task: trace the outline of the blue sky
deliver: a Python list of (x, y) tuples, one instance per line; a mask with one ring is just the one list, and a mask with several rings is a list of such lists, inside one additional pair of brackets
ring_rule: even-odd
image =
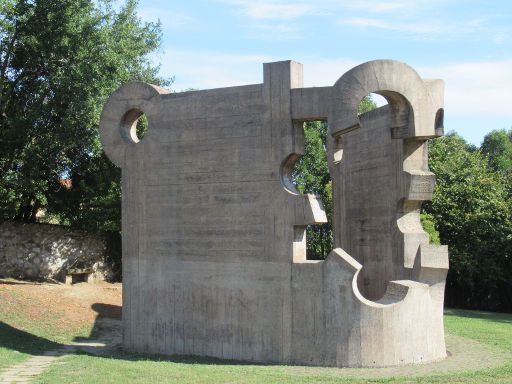
[(292, 0), (201, 0), (195, 1), (139, 0), (139, 14), (144, 21), (161, 21), (164, 37), (162, 50), (153, 59), (161, 65), (161, 74), (167, 77), (176, 76), (172, 89), (178, 91), (193, 88), (204, 89), (262, 82), (262, 63), (289, 59), (304, 63), (305, 86), (319, 86), (332, 85), (345, 71), (365, 61), (377, 59), (393, 59), (402, 61), (412, 66), (425, 78), (440, 78), (445, 80), (445, 129), (456, 131), (472, 143), (479, 145), (486, 133), (494, 129), (511, 129), (512, 123), (512, 1), (409, 0), (387, 1), (373, 0), (349, 1), (321, 0), (312, 1)]

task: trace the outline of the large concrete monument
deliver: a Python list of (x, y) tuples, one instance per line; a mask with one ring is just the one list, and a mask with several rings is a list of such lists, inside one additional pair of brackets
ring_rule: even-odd
[[(431, 198), (435, 180), (428, 168), (426, 140), (443, 134), (443, 83), (438, 80), (422, 80), (411, 67), (399, 62), (383, 60), (365, 63), (344, 74), (332, 87), (303, 88), (301, 64), (289, 61), (264, 64), (264, 83), (192, 92), (174, 93), (143, 83), (128, 83), (111, 96), (101, 116), (101, 136), (107, 156), (122, 169), (123, 288), (124, 347), (137, 352), (196, 355), (253, 361), (348, 367), (397, 365), (437, 360), (446, 357), (443, 323), (443, 300), (448, 260), (447, 247), (431, 245), (420, 223), (419, 212), (422, 202)], [(328, 157), (333, 186), (335, 247), (324, 262), (306, 259), (305, 226), (327, 221), (318, 197), (298, 193), (291, 182), (291, 170), (304, 148), (303, 121), (324, 119), (329, 125)], [(358, 117), (357, 108), (361, 99), (372, 91), (385, 97), (390, 104)], [(135, 134), (135, 124), (142, 112), (150, 122), (148, 132), (140, 142)]]

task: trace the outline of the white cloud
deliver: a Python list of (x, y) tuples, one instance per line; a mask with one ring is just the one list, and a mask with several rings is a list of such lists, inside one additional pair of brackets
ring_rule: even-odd
[[(221, 54), (210, 52), (204, 52), (176, 50), (169, 50), (157, 58), (162, 64), (161, 71), (165, 77), (177, 76), (172, 87), (176, 92), (190, 88), (206, 89), (260, 83), (263, 81), (263, 63), (292, 59), (284, 57), (279, 58), (263, 55)], [(333, 85), (346, 71), (361, 63), (350, 59), (343, 58), (319, 60), (309, 57), (294, 57), (293, 59), (300, 62), (304, 65), (304, 84), (308, 87)]]
[(253, 30), (249, 32), (248, 36), (258, 38), (264, 40), (276, 41), (287, 40), (299, 39), (301, 37), (301, 33), (299, 29), (294, 25), (289, 23), (280, 23), (262, 22), (255, 24)]
[(427, 18), (419, 20), (412, 17), (410, 21), (404, 22), (400, 19), (386, 18), (388, 19), (378, 18), (348, 18), (339, 20), (338, 23), (363, 28), (375, 28), (398, 32), (416, 36), (424, 39), (437, 38), (442, 35), (443, 39), (454, 39), (464, 37), (473, 36), (478, 39), (485, 39), (495, 41), (494, 36), (484, 32), (489, 30), (487, 20), (480, 18), (458, 21), (453, 21), (449, 22), (440, 19), (432, 20)]
[(363, 0), (351, 0), (353, 1), (335, 2), (325, 1), (332, 6), (337, 3), (341, 7), (358, 11), (361, 11), (365, 13), (377, 13), (414, 14), (423, 13), (425, 8), (431, 8), (446, 2), (446, 0), (405, 0), (399, 1)]
[(321, 86), (331, 86), (346, 72), (361, 63), (350, 59), (344, 58), (319, 60), (312, 58), (304, 58), (303, 60), (299, 60), (304, 66), (304, 83), (306, 87)]
[(360, 27), (365, 27), (378, 28), (395, 31), (417, 34), (433, 34), (446, 33), (455, 28), (452, 25), (438, 22), (434, 23), (431, 22), (427, 23), (409, 23), (389, 22), (383, 19), (367, 18), (352, 18), (350, 19), (344, 19), (339, 21), (340, 23)]
[(300, 3), (285, 3), (243, 2), (235, 2), (240, 8), (239, 12), (243, 15), (253, 19), (264, 19), (285, 20), (289, 20), (310, 14), (313, 8), (311, 5)]
[(331, 15), (335, 15), (344, 10), (358, 11), (362, 11), (366, 13), (383, 13), (390, 12), (402, 9), (416, 9), (419, 3), (425, 3), (425, 0), (397, 1), (376, 1), (372, 0), (360, 1), (354, 0), (350, 1), (324, 0), (318, 0), (314, 2), (302, 0), (273, 0), (262, 2), (258, 2), (251, 0), (218, 0), (236, 7), (239, 14), (252, 19), (266, 19), (289, 20), (304, 16)]
[(418, 72), (424, 77), (439, 78), (445, 80), (445, 105), (447, 113), (468, 116), (509, 117), (512, 121), (512, 113), (510, 93), (512, 86), (512, 60), (499, 61), (476, 62), (452, 64), (433, 68), (418, 68)]
[(296, 39), (302, 36), (300, 23), (291, 23), (290, 21), (298, 18), (315, 14), (315, 7), (305, 1), (269, 0), (262, 2), (258, 2), (247, 0), (216, 0), (222, 3), (231, 6), (231, 13), (243, 17), (247, 30), (246, 32), (248, 37), (266, 40), (283, 40)]
[(347, 24), (355, 26), (366, 27), (374, 27), (386, 29), (396, 29), (396, 27), (389, 23), (383, 20), (367, 18), (352, 18), (350, 19), (343, 19), (339, 21), (339, 22), (343, 24)]
[(188, 26), (194, 25), (196, 21), (193, 17), (185, 13), (171, 10), (163, 10), (158, 8), (148, 7), (141, 7), (137, 13), (144, 21), (151, 22), (161, 21), (163, 28), (170, 28), (177, 29), (182, 28)]
[[(425, 40), (442, 37), (446, 40), (466, 39), (471, 38), (489, 41), (497, 45), (502, 44), (508, 38), (510, 28), (499, 28), (496, 22), (497, 14), (473, 13), (473, 17), (454, 17), (452, 12), (444, 10), (455, 0), (348, 0), (344, 1), (334, 0), (318, 0), (314, 2), (303, 0), (266, 0), (259, 2), (252, 0), (215, 0), (232, 7), (231, 12), (249, 21), (247, 27), (252, 30), (251, 36), (265, 39), (277, 37), (281, 39), (297, 38), (303, 36), (306, 23), (289, 23), (299, 18), (322, 18), (316, 22), (323, 23), (327, 26), (337, 22), (339, 26), (382, 29), (401, 34), (399, 37), (411, 38)], [(283, 29), (289, 30), (283, 33)]]
[(263, 78), (262, 69), (263, 71), (262, 63), (275, 61), (275, 59), (264, 55), (252, 55), (222, 54), (210, 52), (206, 52), (175, 50), (169, 50), (157, 59), (162, 63), (161, 72), (166, 76), (175, 76), (175, 82), (172, 86), (173, 90), (180, 91), (191, 88), (200, 89), (207, 89), (261, 83)]

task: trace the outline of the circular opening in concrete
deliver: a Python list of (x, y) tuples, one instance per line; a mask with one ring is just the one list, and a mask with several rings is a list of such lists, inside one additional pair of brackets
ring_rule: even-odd
[(122, 121), (121, 133), (124, 138), (128, 141), (132, 143), (136, 143), (140, 142), (146, 134), (148, 129), (148, 120), (145, 114), (141, 110), (137, 109), (132, 109), (125, 114)]

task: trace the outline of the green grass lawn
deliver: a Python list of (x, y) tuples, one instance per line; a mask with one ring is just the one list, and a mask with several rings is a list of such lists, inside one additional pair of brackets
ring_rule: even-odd
[[(440, 374), (430, 374), (419, 376), (412, 375), (400, 376), (400, 371), (394, 376), (379, 377), (379, 370), (374, 369), (362, 370), (327, 368), (240, 364), (212, 359), (188, 358), (165, 358), (122, 355), (107, 357), (99, 357), (82, 354), (65, 358), (66, 364), (54, 366), (35, 381), (40, 384), (45, 383), (179, 383), (348, 383), (480, 383), (484, 382), (501, 383), (512, 383), (512, 363), (509, 359), (496, 368), (476, 370), (470, 365), (456, 372)], [(498, 355), (512, 356), (512, 315), (480, 312), (475, 311), (446, 310), (446, 334), (470, 339), (468, 343), (472, 340), (484, 345)]]
[(496, 313), (476, 311), (456, 310), (447, 309), (445, 312), (445, 330), (449, 333), (472, 339), (485, 344), (507, 351), (512, 352), (512, 315)]
[[(13, 365), (41, 352), (58, 348), (62, 344), (71, 342), (77, 336), (87, 337), (90, 333), (92, 327), (86, 323), (70, 327), (63, 327), (58, 315), (54, 310), (30, 296), (16, 290), (8, 291), (3, 290), (0, 296), (0, 369)], [(19, 284), (15, 280), (3, 279), (1, 284)], [(31, 315), (37, 315), (36, 321)], [(35, 308), (35, 313), (29, 309)]]
[[(377, 369), (348, 369), (250, 364), (206, 358), (145, 356), (117, 353), (111, 356), (101, 357), (82, 353), (66, 357), (35, 379), (35, 383), (57, 384), (64, 383), (176, 383), (377, 383), (512, 383), (512, 315), (474, 311), (446, 310), (445, 322), (447, 337), (453, 348), (455, 341), (459, 346), (459, 351), (473, 350), (472, 359), (457, 361), (454, 356), (441, 363), (428, 365)], [(19, 297), (4, 293), (2, 305), (0, 305), (0, 368), (6, 367), (46, 350), (55, 349), (77, 336), (88, 336), (90, 328), (82, 326), (63, 328), (62, 323), (43, 308), (38, 313), (37, 321), (27, 315), (27, 308), (40, 303), (28, 301), (28, 297)], [(457, 362), (448, 370), (436, 369), (451, 362)], [(474, 362), (482, 362), (479, 366)]]
[(48, 350), (54, 349), (60, 345), (47, 339), (35, 336), (31, 333), (20, 330), (5, 323), (0, 320), (0, 369), (7, 367), (24, 360), (35, 354)]

